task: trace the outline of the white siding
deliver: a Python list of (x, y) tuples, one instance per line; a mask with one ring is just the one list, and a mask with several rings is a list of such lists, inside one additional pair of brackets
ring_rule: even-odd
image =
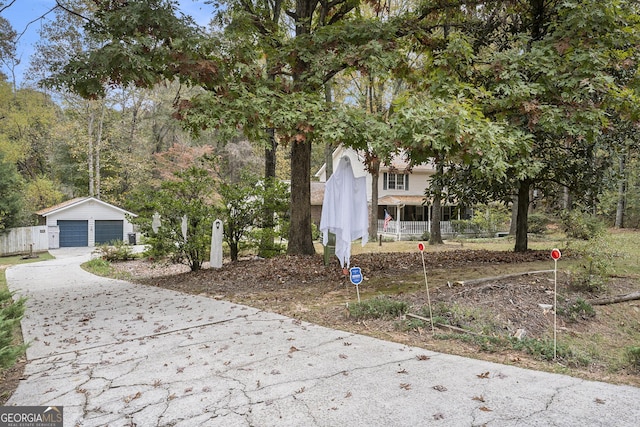
[(409, 188), (405, 190), (388, 189), (384, 190), (384, 174), (389, 172), (386, 170), (380, 172), (378, 183), (378, 190), (379, 198), (386, 196), (424, 196), (425, 191), (433, 174), (432, 172), (414, 170), (413, 172), (409, 174)]
[(133, 226), (127, 219), (124, 212), (114, 207), (92, 200), (91, 199), (66, 208), (60, 209), (60, 211), (51, 213), (46, 216), (46, 225), (50, 227), (57, 226), (59, 220), (88, 220), (88, 245), (91, 247), (95, 246), (95, 220), (123, 220), (123, 234), (122, 238), (126, 243), (128, 240), (128, 233), (133, 233)]

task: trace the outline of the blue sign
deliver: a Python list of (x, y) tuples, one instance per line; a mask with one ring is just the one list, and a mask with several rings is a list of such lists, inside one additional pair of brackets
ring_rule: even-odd
[(352, 267), (350, 270), (350, 280), (354, 285), (358, 285), (362, 282), (363, 278), (361, 270), (359, 267)]

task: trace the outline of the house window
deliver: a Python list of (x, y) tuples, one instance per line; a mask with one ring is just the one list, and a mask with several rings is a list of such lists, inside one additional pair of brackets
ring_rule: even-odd
[(383, 182), (383, 190), (408, 190), (409, 186), (409, 174), (384, 173)]

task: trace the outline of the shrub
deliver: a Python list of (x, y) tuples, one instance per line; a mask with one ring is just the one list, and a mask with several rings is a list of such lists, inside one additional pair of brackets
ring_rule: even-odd
[(549, 218), (546, 215), (538, 213), (528, 215), (528, 232), (535, 234), (542, 234), (546, 232), (548, 224), (551, 222)]
[(263, 229), (258, 229), (252, 230), (249, 234), (251, 245), (259, 248), (259, 256), (265, 258), (271, 258), (286, 252), (286, 244), (282, 243), (277, 243), (276, 240), (279, 237), (273, 228), (265, 228)]
[(430, 240), (430, 232), (426, 230), (425, 230), (422, 235), (420, 239), (425, 242)]
[(463, 234), (467, 232), (467, 230), (471, 228), (471, 220), (467, 219), (454, 219), (451, 223), (451, 227), (456, 234)]
[(0, 368), (8, 368), (12, 366), (20, 355), (25, 352), (27, 345), (23, 344), (16, 345), (14, 339), (14, 333), (24, 313), (26, 298), (21, 298), (14, 301), (12, 292), (5, 290), (0, 292)]
[(99, 245), (94, 252), (98, 253), (101, 258), (108, 261), (125, 261), (135, 259), (136, 255), (132, 252), (132, 248), (128, 245), (121, 241), (115, 241), (108, 244)]
[(571, 286), (575, 289), (588, 292), (593, 292), (601, 290), (605, 288), (612, 268), (615, 251), (607, 242), (603, 237), (586, 242), (574, 242), (572, 248), (575, 254), (580, 257), (579, 262), (574, 265), (571, 269)]
[(577, 300), (568, 303), (566, 307), (558, 307), (558, 313), (567, 317), (572, 321), (576, 321), (580, 319), (586, 319), (595, 316), (595, 311), (592, 306), (583, 299), (579, 297)]
[(605, 229), (605, 225), (599, 218), (594, 215), (586, 214), (575, 209), (574, 211), (565, 212), (561, 216), (563, 230), (567, 235), (569, 237), (584, 240), (589, 240), (601, 236)]

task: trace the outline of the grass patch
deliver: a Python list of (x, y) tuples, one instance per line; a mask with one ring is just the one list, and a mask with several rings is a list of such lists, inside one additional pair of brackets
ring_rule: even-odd
[(634, 370), (640, 372), (640, 346), (632, 346), (625, 349), (625, 353), (626, 359), (630, 367)]
[(400, 301), (396, 301), (390, 298), (382, 296), (374, 298), (357, 303), (349, 304), (348, 308), (350, 317), (357, 320), (374, 318), (387, 319), (399, 317), (407, 312), (409, 307), (407, 303)]
[(113, 267), (112, 262), (101, 257), (97, 257), (90, 260), (82, 264), (81, 266), (84, 270), (97, 276), (113, 278), (121, 280), (131, 280), (131, 274), (121, 271), (120, 271)]
[(102, 258), (95, 258), (82, 264), (83, 269), (91, 273), (99, 276), (108, 277), (112, 277), (115, 273), (115, 271), (111, 264), (111, 262)]

